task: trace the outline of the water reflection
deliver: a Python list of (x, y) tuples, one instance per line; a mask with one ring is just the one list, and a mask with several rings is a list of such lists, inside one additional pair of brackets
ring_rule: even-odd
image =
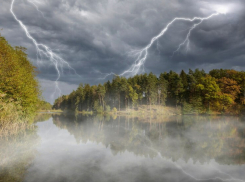
[(42, 139), (42, 143), (38, 148), (39, 156), (35, 158), (33, 164), (28, 170), (25, 181), (125, 181), (139, 181), (141, 182), (152, 181), (241, 181), (245, 180), (244, 174), (245, 164), (245, 126), (241, 119), (233, 117), (212, 117), (190, 116), (176, 116), (165, 118), (148, 118), (144, 119), (140, 118), (100, 116), (91, 116), (53, 115), (53, 119), (51, 119), (47, 122), (38, 123), (38, 134)]
[(174, 161), (181, 159), (187, 162), (190, 158), (195, 162), (204, 163), (214, 159), (221, 164), (243, 164), (245, 161), (245, 123), (234, 117), (214, 117), (192, 116), (175, 116), (167, 118), (163, 120), (151, 122), (149, 120), (144, 122), (138, 118), (120, 117), (114, 119), (101, 116), (93, 117), (84, 117), (82, 115), (76, 118), (71, 116), (53, 116), (53, 121), (56, 126), (63, 129), (67, 129), (71, 135), (73, 135), (78, 143), (90, 141), (101, 143), (106, 147), (110, 146), (110, 148), (114, 154), (127, 151), (132, 152), (137, 155), (154, 157), (158, 155), (157, 151), (166, 158), (170, 158)]
[[(29, 160), (29, 164), (25, 166), (23, 171), (24, 175), (24, 181), (30, 182), (43, 181), (53, 182), (60, 181), (82, 181), (86, 182), (91, 181), (100, 181), (104, 182), (113, 181), (141, 182), (154, 181), (245, 181), (245, 124), (241, 118), (231, 117), (181, 116), (147, 118), (106, 116), (60, 115), (52, 115), (52, 117), (44, 115), (38, 117), (37, 128), (36, 134), (40, 140), (35, 147), (36, 155)], [(45, 120), (45, 122), (39, 122)]]
[(16, 135), (2, 138), (0, 138), (0, 181), (3, 182), (16, 182), (23, 181), (26, 173), (26, 170), (30, 165), (35, 157), (36, 153), (36, 146), (38, 145), (39, 139), (37, 134), (36, 133), (37, 127), (34, 126), (20, 132)]

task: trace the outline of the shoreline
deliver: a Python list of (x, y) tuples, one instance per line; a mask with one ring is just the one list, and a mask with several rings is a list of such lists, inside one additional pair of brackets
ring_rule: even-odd
[(65, 113), (63, 114), (70, 113), (86, 115), (94, 115), (99, 114), (104, 115), (131, 116), (139, 117), (158, 116), (176, 116), (180, 115), (185, 116), (244, 116), (243, 112), (239, 114), (232, 113), (228, 113), (214, 112), (210, 111), (209, 113), (184, 113), (181, 107), (173, 107), (154, 105), (151, 106), (147, 105), (141, 105), (136, 108), (132, 109), (132, 108), (123, 109), (119, 111), (115, 109), (111, 109), (111, 111), (98, 112), (94, 111), (84, 111), (60, 110), (39, 110), (38, 113), (49, 114), (58, 114)]

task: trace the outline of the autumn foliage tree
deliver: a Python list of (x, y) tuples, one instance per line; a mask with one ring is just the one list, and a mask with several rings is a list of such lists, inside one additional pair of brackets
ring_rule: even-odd
[(36, 68), (31, 64), (27, 57), (26, 50), (24, 47), (11, 47), (5, 39), (5, 38), (0, 35), (0, 93), (6, 94), (6, 100), (12, 100), (21, 107), (21, 109), (24, 115), (28, 115), (33, 113), (36, 111), (39, 101), (40, 92), (39, 87), (38, 81), (35, 77), (37, 74)]

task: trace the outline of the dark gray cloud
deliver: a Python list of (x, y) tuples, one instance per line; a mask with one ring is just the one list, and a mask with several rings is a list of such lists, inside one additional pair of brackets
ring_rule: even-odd
[[(239, 70), (244, 70), (245, 25), (244, 20), (245, 16), (244, 12), (245, 2), (241, 0), (170, 0), (92, 0), (54, 0), (50, 1), (40, 0), (28, 0), (35, 3), (42, 13), (38, 12), (36, 8), (27, 0), (15, 0), (14, 10), (19, 19), (27, 26), (32, 36), (39, 42), (47, 45), (68, 62), (76, 70), (80, 77), (76, 76), (72, 71), (65, 69), (60, 81), (61, 88), (66, 94), (73, 90), (80, 82), (93, 84), (105, 81), (98, 79), (104, 76), (102, 73), (106, 73), (113, 72), (119, 74), (131, 66), (134, 60), (132, 57), (128, 56), (129, 51), (142, 48), (148, 44), (152, 37), (159, 33), (166, 25), (170, 21), (175, 17), (187, 17), (191, 18), (195, 16), (205, 17), (214, 12), (217, 5), (225, 5), (230, 7), (230, 12), (225, 15), (221, 15), (204, 22), (192, 33), (190, 46), (190, 50), (187, 53), (184, 48), (172, 58), (172, 53), (184, 39), (189, 29), (192, 24), (187, 22), (178, 22), (173, 25), (166, 34), (157, 41), (149, 51), (149, 56), (144, 67), (146, 71), (158, 74), (161, 72), (172, 70), (176, 71), (199, 68), (204, 69), (207, 71), (214, 68), (231, 68)], [(41, 64), (37, 65), (36, 60), (36, 52), (35, 47), (31, 41), (26, 37), (24, 32), (9, 11), (11, 2), (10, 0), (1, 0), (0, 13), (0, 28), (4, 28), (0, 33), (14, 46), (22, 45), (28, 48), (28, 54), (33, 63), (38, 66), (40, 73), (38, 76), (41, 82), (46, 100), (52, 101), (49, 97), (52, 85), (50, 82), (55, 80), (57, 76), (54, 68), (47, 59)]]

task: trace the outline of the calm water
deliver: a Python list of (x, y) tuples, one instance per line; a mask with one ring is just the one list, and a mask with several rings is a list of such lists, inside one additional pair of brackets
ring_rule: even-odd
[(0, 152), (0, 181), (53, 182), (71, 181), (84, 182), (146, 182), (158, 181), (165, 182), (224, 181), (236, 181), (240, 182), (245, 181), (245, 123), (241, 118), (230, 117), (176, 116), (164, 118), (147, 118), (143, 119), (124, 117), (111, 117), (95, 116), (97, 117), (50, 115), (41, 115), (38, 119), (35, 129), (24, 133), (1, 144)]

